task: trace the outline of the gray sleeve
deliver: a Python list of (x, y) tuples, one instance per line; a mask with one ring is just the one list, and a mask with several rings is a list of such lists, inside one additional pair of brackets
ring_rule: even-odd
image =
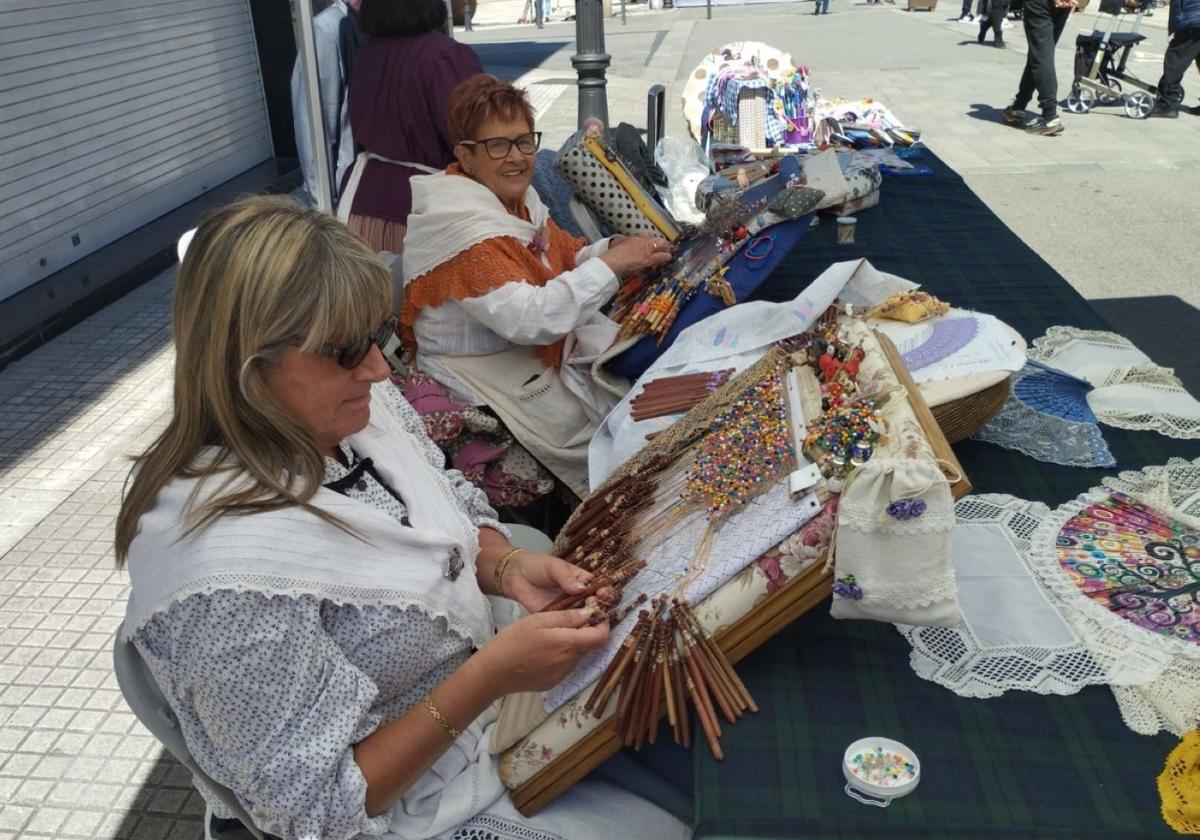
[(454, 495), (460, 507), (477, 527), (488, 527), (499, 531), (507, 538), (511, 537), (510, 531), (501, 524), (484, 491), (475, 485), (459, 470), (446, 468), (445, 457), (441, 450), (429, 437), (419, 413), (412, 407), (393, 383), (389, 382), (381, 390), (390, 407), (403, 423), (406, 429), (416, 437), (420, 449), (427, 461), (437, 469), (443, 471), (452, 484)]
[(322, 627), (320, 602), (314, 597), (271, 597), (255, 592), (222, 591), (208, 595), (193, 595), (153, 618), (134, 639), (177, 715), (186, 741), (198, 764), (216, 781), (231, 789), (262, 831), (284, 839), (320, 837), (339, 840), (384, 833), (387, 817), (369, 818), (365, 811), (366, 782), (354, 758), (352, 747), (382, 723), (370, 710), (377, 695), (376, 685), (350, 662)]

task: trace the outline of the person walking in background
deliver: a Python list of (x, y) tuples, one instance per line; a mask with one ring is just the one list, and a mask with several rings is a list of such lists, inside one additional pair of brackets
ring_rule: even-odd
[(1157, 98), (1151, 117), (1176, 118), (1184, 96), (1184, 90), (1181, 84), (1182, 77), (1194, 61), (1200, 70), (1200, 0), (1171, 0), (1168, 27), (1171, 37), (1163, 62), (1163, 73), (1157, 85)]
[[(1010, 106), (1003, 111), (1003, 118), (1009, 125), (1021, 125), (1027, 133), (1048, 136), (1060, 135), (1065, 128), (1057, 113), (1057, 80), (1054, 62), (1055, 48), (1071, 12), (1077, 5), (1076, 0), (1027, 0), (1024, 4), (1023, 24), (1028, 45), (1026, 61), (1015, 98)], [(1038, 117), (1027, 119), (1026, 110), (1036, 90), (1041, 113)]]
[(463, 80), (484, 71), (475, 50), (444, 35), (448, 14), (443, 0), (362, 0), (357, 21), (369, 40), (359, 52), (350, 93), (350, 121), (358, 154), (346, 179), (337, 215), (375, 250), (402, 254), (406, 221), (411, 208), (410, 178), (414, 175), (443, 169), (454, 160), (453, 145), (446, 130), (446, 104), (451, 91)]
[[(358, 28), (355, 16), (361, 0), (335, 0), (315, 16), (313, 21), (314, 43), (325, 145), (333, 194), (336, 198), (341, 179), (353, 163), (355, 153), (349, 114), (348, 95), (356, 54), (364, 39)], [(297, 151), (307, 193), (314, 199), (317, 193), (314, 142), (308, 120), (308, 103), (303, 83), (303, 71), (298, 58), (294, 65), (291, 81), (293, 120)]]
[(829, 14), (829, 4), (830, 0), (814, 0), (814, 15), (819, 14)]
[(977, 40), (980, 45), (984, 43), (987, 32), (991, 29), (994, 37), (993, 46), (999, 48), (1005, 48), (1006, 46), (1003, 35), (1003, 26), (1008, 10), (1008, 0), (985, 0), (983, 12), (980, 16), (979, 21), (980, 28)]
[(975, 19), (971, 13), (971, 0), (963, 0), (961, 14), (957, 21), (961, 23), (973, 23)]

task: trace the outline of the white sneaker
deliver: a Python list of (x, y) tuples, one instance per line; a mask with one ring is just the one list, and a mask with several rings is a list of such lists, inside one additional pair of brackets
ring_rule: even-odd
[(972, 24), (975, 22), (975, 18), (971, 14), (967, 14), (961, 16), (958, 20), (958, 22), (966, 24)]
[(1001, 26), (1002, 29), (1007, 29), (1011, 27), (1011, 24), (1009, 20), (1006, 19), (1002, 21)]

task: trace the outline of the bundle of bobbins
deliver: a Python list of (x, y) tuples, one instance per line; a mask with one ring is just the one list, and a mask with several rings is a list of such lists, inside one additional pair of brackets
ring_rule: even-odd
[(631, 416), (635, 422), (688, 411), (726, 383), (735, 370), (731, 368), (716, 371), (657, 378), (647, 382), (641, 392), (630, 402)]
[(592, 577), (584, 591), (573, 595), (565, 595), (544, 607), (543, 612), (583, 607), (594, 596), (603, 610), (597, 611), (594, 621), (598, 622), (607, 617), (614, 627), (628, 614), (628, 607), (623, 610), (616, 608), (622, 599), (623, 587), (647, 564), (633, 556), (635, 540), (633, 528), (639, 514), (653, 503), (659, 474), (669, 461), (666, 457), (651, 460), (641, 470), (619, 478), (584, 501), (564, 530), (565, 539), (558, 551), (562, 558), (591, 573)]
[(651, 601), (651, 608), (641, 610), (636, 624), (596, 684), (584, 707), (599, 719), (615, 694), (614, 728), (624, 745), (640, 750), (645, 742), (655, 743), (663, 706), (677, 743), (688, 748), (692, 742), (687, 706), (691, 702), (714, 758), (723, 760), (720, 738), (722, 734), (717, 711), (732, 725), (747, 711), (758, 712), (758, 708), (742, 681), (688, 604), (664, 595)]

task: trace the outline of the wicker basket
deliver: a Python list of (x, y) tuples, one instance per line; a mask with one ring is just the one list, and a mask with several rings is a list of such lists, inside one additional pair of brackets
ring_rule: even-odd
[(955, 443), (971, 436), (975, 431), (999, 412), (1007, 400), (1011, 389), (1011, 377), (1007, 377), (1000, 382), (974, 394), (931, 408), (932, 413), (948, 442)]

